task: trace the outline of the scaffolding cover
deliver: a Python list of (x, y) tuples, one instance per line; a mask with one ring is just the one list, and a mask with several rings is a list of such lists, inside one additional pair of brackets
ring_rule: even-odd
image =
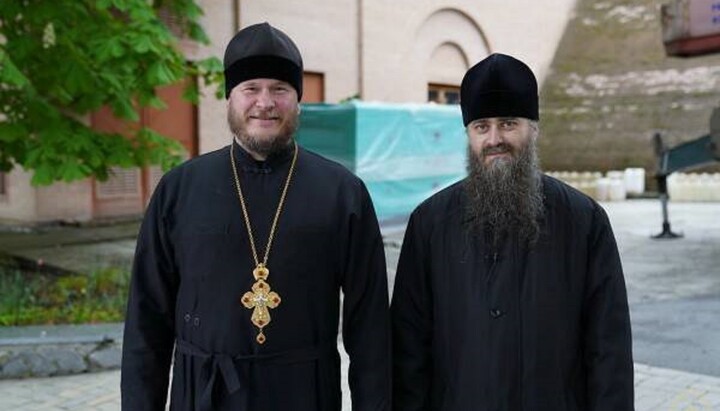
[(465, 176), (466, 138), (459, 106), (423, 104), (400, 104), (352, 102), (338, 105), (318, 104), (303, 105), (297, 139), (306, 148), (340, 163), (356, 174), (365, 182), (372, 197), (379, 219), (386, 221), (406, 217), (418, 204), (431, 195)]

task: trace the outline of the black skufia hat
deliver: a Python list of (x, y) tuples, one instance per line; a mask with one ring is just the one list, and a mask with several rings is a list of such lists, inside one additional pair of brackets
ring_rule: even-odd
[(249, 26), (239, 31), (230, 41), (226, 49), (224, 57), (225, 92), (226, 98), (229, 98), (231, 90), (241, 82), (256, 78), (270, 78), (284, 81), (290, 84), (297, 92), (299, 101), (302, 95), (302, 86), (303, 64), (301, 55), (296, 45), (285, 33), (265, 22)]
[(460, 102), (464, 125), (466, 126), (474, 120), (491, 117), (521, 117), (535, 120), (539, 120), (538, 99), (538, 86), (535, 76), (528, 66), (520, 60), (504, 54), (495, 53), (481, 61), (467, 71), (461, 83)]

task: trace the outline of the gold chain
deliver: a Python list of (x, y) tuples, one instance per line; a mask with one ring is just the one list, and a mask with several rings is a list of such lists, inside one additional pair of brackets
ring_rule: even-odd
[(254, 240), (254, 236), (246, 205), (242, 191), (238, 174), (234, 158), (234, 143), (231, 144), (230, 155), (233, 174), (246, 226), (248, 232), (251, 249), (256, 266), (266, 266), (277, 225), (284, 203), (287, 191), (292, 178), (298, 154), (298, 146), (294, 143), (294, 152), (293, 157), (285, 184), (283, 188), (277, 209), (272, 223), (270, 232), (262, 263), (259, 260), (256, 247)]
[(253, 233), (236, 166), (234, 156), (234, 142), (230, 149), (230, 157), (233, 174), (249, 238), (252, 253), (256, 266), (252, 273), (256, 281), (250, 291), (246, 292), (240, 299), (241, 304), (247, 308), (253, 310), (251, 321), (260, 330), (255, 340), (262, 345), (266, 340), (263, 330), (271, 321), (270, 309), (276, 308), (281, 302), (280, 295), (272, 290), (267, 280), (270, 270), (266, 267), (280, 214), (283, 208), (288, 188), (293, 175), (298, 154), (298, 146), (294, 143), (294, 154), (271, 227), (262, 263), (259, 261)]

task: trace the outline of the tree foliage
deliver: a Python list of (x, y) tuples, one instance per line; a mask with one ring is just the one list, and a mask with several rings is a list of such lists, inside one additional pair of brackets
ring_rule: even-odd
[[(164, 104), (154, 92), (160, 86), (173, 84), (190, 77), (218, 86), (222, 80), (222, 64), (215, 58), (189, 62), (179, 49), (178, 36), (206, 44), (208, 39), (199, 22), (202, 12), (195, 0), (79, 0), (65, 1), (43, 0), (1, 0), (0, 5), (0, 170), (9, 171), (15, 164), (33, 172), (33, 184), (49, 184), (55, 181), (71, 181), (91, 176), (106, 180), (112, 166), (126, 167), (159, 164), (166, 169), (180, 161), (183, 149), (179, 143), (146, 127), (139, 127), (129, 136), (99, 132), (87, 126), (87, 116), (104, 106), (110, 106), (115, 116), (126, 121), (137, 121), (142, 107), (162, 108)], [(197, 104), (199, 94), (197, 82), (190, 82), (184, 97)], [(173, 30), (161, 19), (161, 14), (173, 16)]]

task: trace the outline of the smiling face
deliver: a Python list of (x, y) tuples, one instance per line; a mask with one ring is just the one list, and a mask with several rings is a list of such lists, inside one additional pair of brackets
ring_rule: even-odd
[(503, 233), (517, 232), (518, 238), (530, 244), (537, 240), (540, 228), (537, 219), (543, 212), (543, 200), (541, 178), (536, 146), (539, 130), (538, 124), (524, 118), (508, 117), (477, 119), (468, 125), (467, 134), (469, 139), (468, 152), (468, 176), (465, 185), (468, 200), (467, 209), (473, 229), (484, 231), (488, 230), (493, 233), (493, 241), (499, 241)]
[(257, 159), (262, 160), (272, 153), (285, 147), (289, 144), (297, 128), (299, 112), (298, 96), (296, 90), (289, 84), (281, 80), (260, 78), (245, 81), (238, 84), (231, 92), (228, 102), (228, 123), (231, 130), (238, 140), (241, 146)]
[(466, 130), (471, 151), (481, 162), (484, 167), (493, 167), (508, 163), (517, 158), (521, 150), (527, 146), (536, 131), (528, 119), (516, 117), (494, 117), (474, 120), (468, 125)]

